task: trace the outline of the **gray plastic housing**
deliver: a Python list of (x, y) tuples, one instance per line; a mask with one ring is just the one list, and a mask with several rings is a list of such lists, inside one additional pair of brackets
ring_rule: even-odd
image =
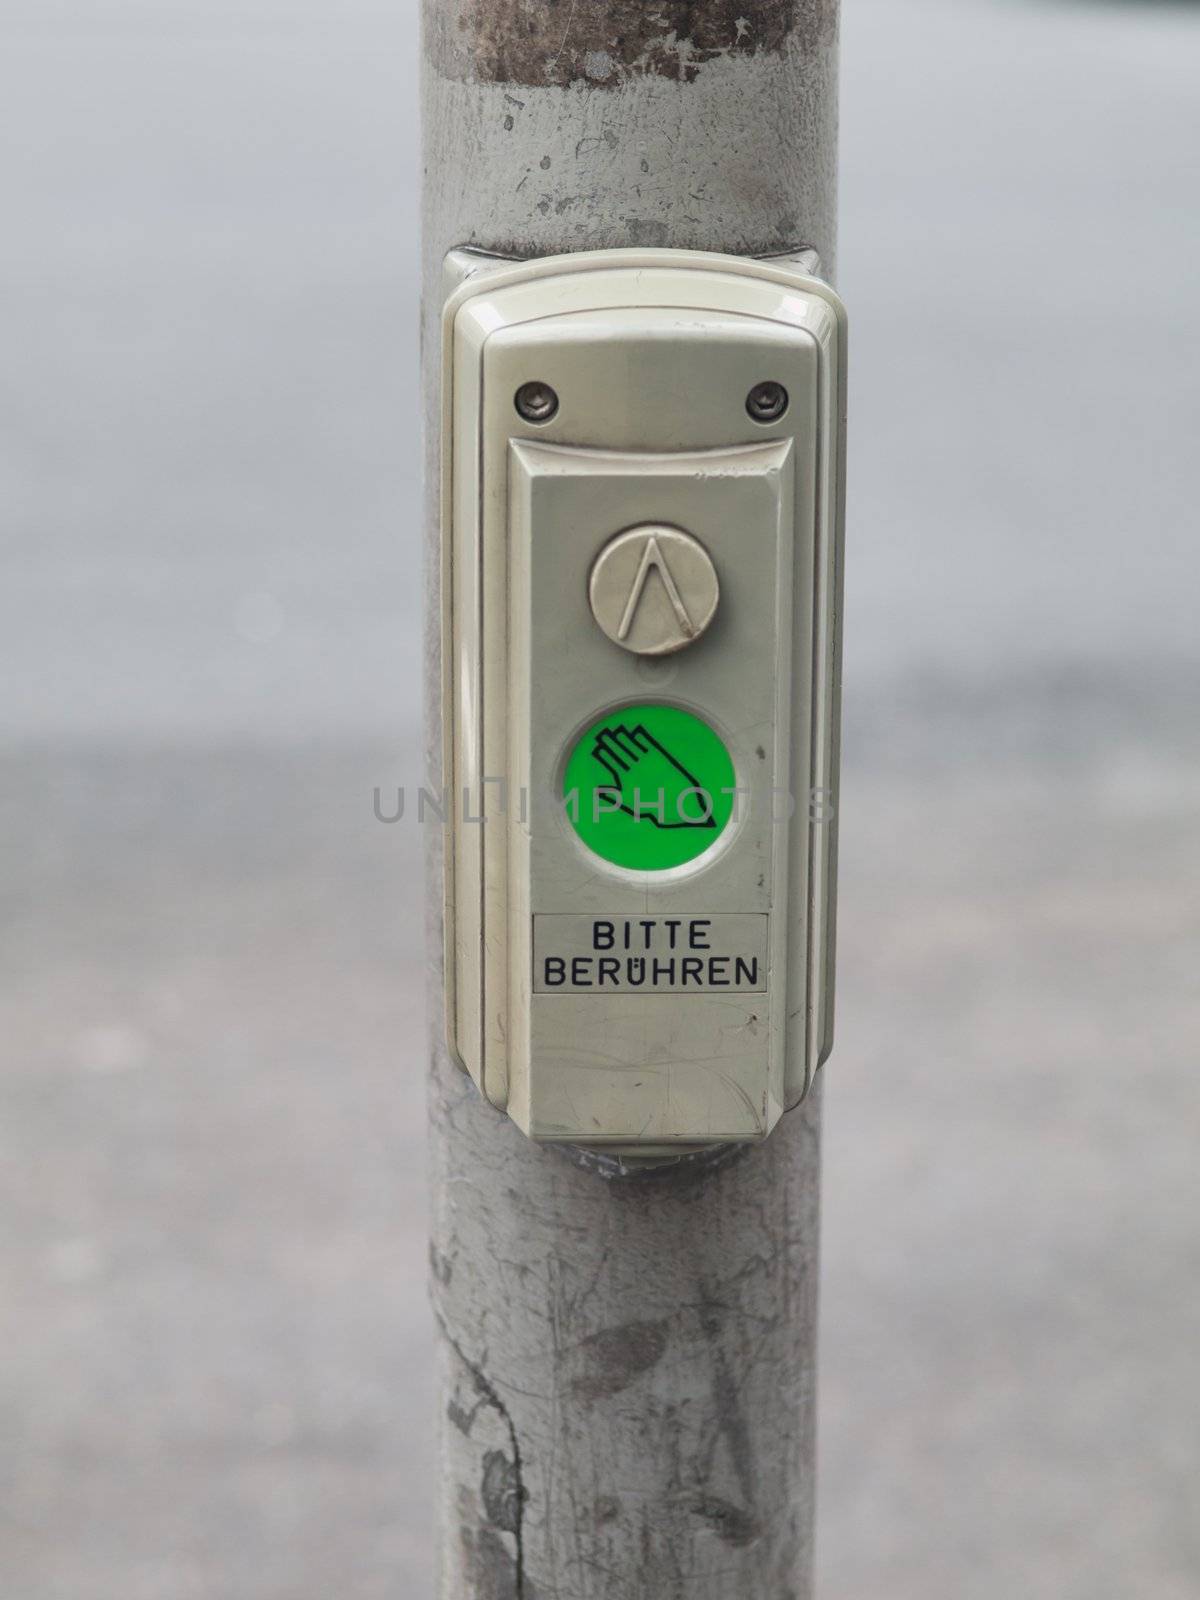
[[(763, 1138), (803, 1095), (832, 1047), (847, 321), (840, 300), (812, 271), (813, 259), (759, 261), (693, 252), (637, 249), (594, 252), (513, 264), (458, 251), (447, 260), (443, 406), (443, 699), (446, 802), (446, 991), (450, 1048), (483, 1092), (533, 1139), (646, 1155)], [(689, 709), (721, 734), (738, 774), (738, 818), (700, 861), (658, 873), (610, 866), (582, 843), (562, 811), (563, 764), (575, 738), (603, 710), (650, 700)], [(721, 605), (703, 638), (662, 660), (621, 648), (598, 627), (589, 606), (589, 573), (612, 536), (650, 522), (683, 529), (702, 542), (720, 574)], [(586, 950), (595, 920), (704, 923), (706, 948), (743, 956), (753, 987), (660, 985), (608, 992), (589, 985), (549, 991), (537, 979), (548, 947), (563, 961)], [(552, 384), (560, 403), (549, 421), (524, 421), (513, 399), (529, 381)], [(786, 412), (765, 425), (747, 413), (747, 394), (766, 378), (786, 385)]]

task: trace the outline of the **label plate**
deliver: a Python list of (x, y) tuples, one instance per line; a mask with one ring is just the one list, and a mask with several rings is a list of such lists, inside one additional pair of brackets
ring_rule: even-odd
[(768, 985), (768, 914), (752, 913), (654, 916), (622, 915), (605, 916), (551, 913), (533, 916), (534, 991), (538, 993), (705, 994), (766, 992)]

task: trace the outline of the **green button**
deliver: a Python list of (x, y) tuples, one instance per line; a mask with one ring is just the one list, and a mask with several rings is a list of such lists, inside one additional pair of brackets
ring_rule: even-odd
[(734, 810), (736, 780), (733, 762), (720, 737), (699, 717), (672, 705), (642, 704), (622, 707), (596, 720), (577, 741), (567, 761), (563, 785), (566, 813), (582, 842), (608, 863), (636, 871), (660, 871), (690, 863), (710, 849), (728, 826)]

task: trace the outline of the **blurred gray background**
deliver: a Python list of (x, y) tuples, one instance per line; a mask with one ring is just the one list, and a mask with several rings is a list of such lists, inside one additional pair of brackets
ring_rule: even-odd
[[(406, 0), (0, 0), (0, 638), (0, 985), (0, 1595), (11, 1600), (355, 1600), (430, 1592), (431, 1329), (425, 1291), (418, 830), (374, 821), (373, 788), (419, 782), (415, 20)], [(1200, 701), (1198, 494), (1200, 8), (1111, 0), (845, 0), (841, 286), (854, 311), (839, 1045), (828, 1073), (819, 1567), (823, 1600), (1193, 1600), (1200, 1595)]]

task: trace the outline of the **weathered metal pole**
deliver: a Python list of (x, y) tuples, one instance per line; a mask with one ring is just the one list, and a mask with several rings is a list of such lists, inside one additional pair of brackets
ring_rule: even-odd
[[(432, 1289), (440, 1335), (439, 1598), (450, 1600), (804, 1600), (811, 1595), (820, 1100), (788, 1115), (762, 1148), (688, 1161), (642, 1177), (614, 1176), (527, 1141), (447, 1058), (442, 1032), (440, 839), (430, 830)], [(828, 272), (834, 254), (837, 0), (662, 0), (424, 0), (424, 332), (430, 545), (428, 686), (430, 773), (440, 772), (436, 531), (438, 347), (442, 257), (457, 244), (520, 257), (636, 243), (765, 255), (815, 246)]]

